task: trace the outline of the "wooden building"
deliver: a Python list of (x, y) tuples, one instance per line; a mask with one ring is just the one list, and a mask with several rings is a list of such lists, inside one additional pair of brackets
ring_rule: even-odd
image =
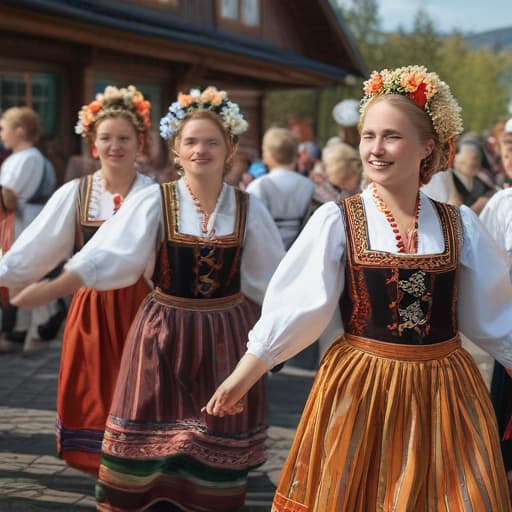
[(231, 97), (239, 103), (250, 124), (250, 131), (243, 136), (242, 145), (257, 150), (261, 139), (264, 95), (268, 89), (290, 87), (313, 87), (340, 84), (365, 74), (364, 65), (341, 20), (326, 0), (2, 0), (0, 7), (0, 106), (2, 110), (14, 105), (29, 104), (41, 114), (44, 126), (43, 149), (54, 162), (61, 180), (69, 157), (85, 150), (74, 129), (78, 109), (108, 84), (123, 86), (134, 83), (152, 101), (156, 149), (154, 159), (165, 158), (157, 132), (159, 119), (178, 91), (213, 84), (229, 91)]

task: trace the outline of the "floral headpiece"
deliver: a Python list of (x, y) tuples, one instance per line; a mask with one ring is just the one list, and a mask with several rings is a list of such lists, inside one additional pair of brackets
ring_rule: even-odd
[(427, 113), (432, 121), (434, 129), (441, 143), (449, 142), (463, 131), (463, 127), (460, 113), (461, 109), (452, 94), (448, 85), (440, 79), (436, 73), (430, 72), (423, 66), (407, 66), (391, 70), (385, 69), (379, 72), (373, 71), (370, 77), (363, 85), (364, 96), (361, 102), (360, 112), (364, 112), (370, 99), (381, 94), (400, 94), (408, 97)]
[(136, 89), (132, 84), (125, 88), (118, 88), (114, 86), (107, 86), (103, 94), (97, 94), (95, 100), (88, 104), (83, 106), (78, 114), (78, 121), (75, 127), (75, 132), (83, 137), (87, 137), (90, 133), (95, 123), (100, 119), (109, 115), (122, 111), (127, 112), (132, 119), (138, 131), (146, 131), (151, 125), (151, 120), (150, 115), (151, 103), (143, 97), (142, 93)]
[(160, 120), (160, 135), (166, 140), (174, 137), (180, 128), (185, 117), (192, 112), (198, 110), (209, 110), (214, 112), (220, 116), (223, 124), (232, 139), (236, 142), (238, 136), (247, 130), (248, 124), (240, 111), (239, 106), (228, 99), (226, 91), (220, 91), (212, 86), (208, 86), (205, 90), (195, 89), (191, 89), (188, 95), (180, 92), (176, 101), (172, 103), (167, 114)]

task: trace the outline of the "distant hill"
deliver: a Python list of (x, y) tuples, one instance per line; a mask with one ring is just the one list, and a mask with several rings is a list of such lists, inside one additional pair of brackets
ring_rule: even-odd
[(478, 49), (486, 48), (496, 52), (507, 51), (512, 51), (512, 27), (504, 28), (468, 35), (465, 38), (473, 49)]

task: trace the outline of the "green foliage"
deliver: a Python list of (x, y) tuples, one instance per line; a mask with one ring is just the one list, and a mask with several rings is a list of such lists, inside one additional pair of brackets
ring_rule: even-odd
[[(438, 72), (441, 78), (448, 83), (462, 107), (465, 130), (476, 132), (491, 128), (494, 123), (507, 118), (507, 106), (512, 97), (512, 53), (497, 53), (485, 50), (472, 50), (459, 33), (455, 32), (448, 36), (443, 36), (436, 31), (433, 20), (421, 9), (417, 11), (411, 33), (400, 29), (393, 33), (383, 33), (380, 29), (377, 0), (352, 0), (349, 7), (333, 7), (339, 10), (351, 32), (353, 38), (370, 70), (417, 64), (425, 65), (428, 69)], [(357, 98), (361, 96), (361, 82), (353, 87), (343, 86), (327, 88), (272, 92), (268, 95), (265, 121), (266, 125), (275, 124), (286, 125), (287, 114), (293, 114), (311, 122), (319, 144), (323, 145), (332, 136), (337, 134), (337, 127), (332, 117), (332, 109), (337, 102), (349, 97)]]

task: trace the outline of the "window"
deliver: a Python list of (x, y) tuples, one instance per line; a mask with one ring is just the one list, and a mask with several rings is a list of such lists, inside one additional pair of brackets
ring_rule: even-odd
[(243, 27), (258, 28), (260, 25), (260, 19), (261, 15), (260, 10), (260, 0), (220, 0), (218, 5), (219, 11), (219, 20), (221, 25), (228, 26), (234, 26), (238, 25)]
[(33, 108), (39, 115), (41, 120), (44, 136), (54, 136), (56, 130), (57, 110), (57, 96), (58, 78), (55, 73), (28, 73), (6, 72), (0, 71), (0, 110), (3, 111), (11, 107), (18, 106), (27, 106)]

